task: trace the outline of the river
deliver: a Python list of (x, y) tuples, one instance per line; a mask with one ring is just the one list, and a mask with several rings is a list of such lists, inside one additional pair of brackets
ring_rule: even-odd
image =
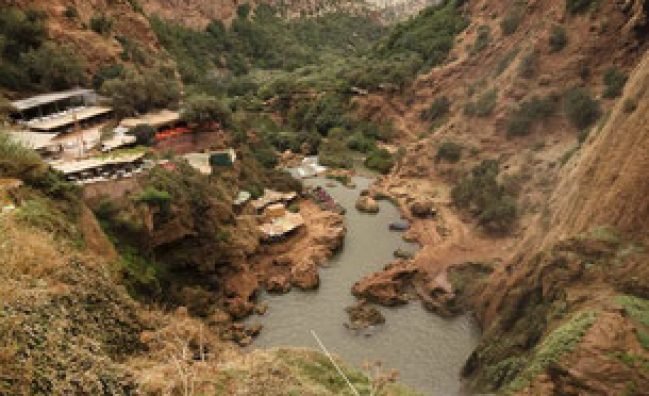
[[(318, 349), (309, 331), (314, 329), (328, 349), (345, 360), (359, 367), (366, 361), (382, 361), (383, 367), (399, 370), (399, 381), (426, 395), (452, 396), (462, 394), (459, 372), (465, 360), (477, 344), (479, 332), (472, 319), (468, 315), (446, 320), (429, 312), (416, 302), (394, 308), (378, 307), (386, 319), (386, 324), (365, 332), (370, 334), (358, 333), (342, 326), (348, 319), (345, 308), (357, 302), (350, 292), (354, 282), (369, 274), (379, 270), (393, 259), (393, 251), (398, 248), (415, 252), (418, 246), (402, 241), (400, 233), (390, 232), (386, 226), (401, 217), (398, 211), (389, 201), (380, 201), (380, 212), (375, 215), (359, 213), (354, 207), (359, 191), (368, 187), (372, 179), (355, 176), (356, 190), (339, 185), (325, 189), (347, 209), (346, 222), (348, 230), (343, 249), (330, 260), (327, 266), (320, 271), (320, 287), (317, 291), (303, 292), (296, 289), (285, 295), (262, 294), (259, 300), (267, 302), (269, 309), (265, 315), (250, 317), (249, 322), (261, 322), (265, 328), (254, 343), (254, 347), (308, 347)], [(331, 181), (318, 178), (306, 180), (305, 185), (324, 185)]]

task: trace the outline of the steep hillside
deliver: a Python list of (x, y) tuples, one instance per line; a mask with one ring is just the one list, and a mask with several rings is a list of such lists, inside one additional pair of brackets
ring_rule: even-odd
[[(475, 311), (484, 329), (483, 341), (464, 368), (477, 389), (519, 394), (640, 394), (647, 385), (647, 289), (646, 256), (647, 184), (645, 179), (647, 134), (642, 103), (646, 101), (646, 13), (644, 2), (502, 2), (482, 1), (461, 6), (471, 25), (458, 37), (446, 63), (419, 77), (411, 86), (392, 94), (378, 92), (354, 99), (359, 117), (395, 124), (395, 141), (408, 147), (390, 174), (378, 181), (375, 192), (396, 198), (413, 224), (408, 236), (424, 245), (412, 263), (390, 265), (389, 269), (364, 280), (355, 287), (361, 291), (382, 290), (381, 285), (396, 285), (396, 293), (407, 288), (400, 274), (416, 274), (411, 283), (428, 308), (449, 315), (462, 305)], [(415, 206), (430, 200), (437, 205), (437, 219), (417, 219)]]

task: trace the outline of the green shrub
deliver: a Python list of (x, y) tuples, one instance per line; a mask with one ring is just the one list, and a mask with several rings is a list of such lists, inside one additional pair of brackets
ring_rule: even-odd
[(595, 5), (597, 0), (566, 0), (566, 8), (570, 13), (575, 14), (584, 12), (590, 8)]
[(489, 44), (491, 40), (491, 30), (489, 26), (485, 25), (478, 26), (478, 28), (476, 40), (470, 50), (471, 54), (476, 54), (480, 52), (486, 48)]
[(486, 91), (479, 96), (477, 100), (472, 102), (468, 102), (465, 106), (464, 111), (465, 115), (469, 116), (486, 117), (492, 113), (496, 106), (498, 97), (497, 89), (493, 88)]
[(638, 103), (637, 105), (637, 100), (629, 98), (628, 98), (624, 100), (623, 107), (623, 111), (628, 114), (632, 113), (637, 109)]
[(515, 48), (504, 55), (498, 62), (496, 66), (495, 75), (497, 77), (503, 73), (509, 66), (516, 57), (518, 55), (519, 49)]
[(500, 23), (501, 30), (504, 35), (510, 35), (514, 33), (518, 28), (521, 22), (525, 12), (524, 5), (517, 4), (511, 7), (508, 12), (503, 18)]
[(68, 5), (65, 10), (64, 12), (64, 16), (69, 19), (75, 19), (79, 17), (79, 14), (77, 8), (73, 5)]
[(592, 125), (600, 116), (600, 107), (598, 102), (591, 97), (590, 93), (587, 89), (578, 87), (569, 90), (565, 95), (564, 100), (564, 112), (573, 125), (579, 129), (584, 129)]
[(536, 75), (538, 66), (538, 53), (533, 50), (524, 55), (521, 59), (518, 66), (518, 75), (524, 78), (528, 79), (532, 78)]
[(101, 66), (97, 71), (93, 77), (92, 80), (93, 87), (96, 89), (100, 89), (100, 88), (105, 81), (116, 78), (121, 77), (124, 71), (124, 66), (120, 64), (113, 64), (106, 66)]
[(627, 76), (616, 68), (612, 66), (612, 68), (607, 69), (603, 77), (603, 81), (606, 87), (602, 95), (606, 98), (614, 98), (620, 96), (628, 78)]
[(431, 104), (429, 108), (423, 111), (419, 117), (423, 120), (430, 121), (434, 121), (439, 119), (445, 116), (449, 111), (450, 107), (450, 103), (449, 99), (445, 96), (441, 96), (436, 98)]
[(353, 162), (346, 144), (346, 133), (348, 132), (341, 128), (334, 128), (329, 133), (326, 141), (320, 145), (319, 158), (322, 165), (338, 168), (352, 168)]
[(372, 151), (376, 148), (376, 144), (374, 140), (365, 136), (361, 133), (355, 133), (349, 138), (347, 142), (347, 146), (349, 149), (363, 153), (368, 153)]
[(147, 124), (138, 124), (128, 132), (136, 137), (136, 143), (140, 145), (149, 145), (153, 144), (155, 135), (156, 135), (156, 130), (151, 126)]
[(377, 171), (383, 174), (387, 174), (391, 170), (394, 165), (394, 159), (392, 155), (387, 150), (383, 149), (375, 149), (369, 153), (365, 160), (365, 166), (370, 169)]
[(476, 217), (481, 225), (489, 232), (501, 234), (510, 231), (517, 218), (517, 208), (514, 198), (507, 194), (504, 187), (497, 180), (499, 169), (499, 162), (492, 160), (484, 160), (481, 164), (473, 168), (470, 174), (465, 177), (451, 189), (451, 197), (453, 202), (457, 207), (470, 210)]
[(459, 144), (452, 142), (448, 141), (442, 143), (439, 147), (436, 156), (436, 160), (443, 160), (452, 163), (456, 163), (461, 159), (461, 155), (463, 147)]
[(139, 203), (144, 203), (151, 206), (155, 206), (162, 209), (166, 208), (170, 205), (171, 201), (171, 196), (169, 192), (156, 189), (155, 187), (149, 186), (145, 188), (145, 190), (136, 197), (135, 201)]
[(232, 113), (229, 107), (219, 99), (208, 95), (201, 94), (191, 96), (186, 99), (181, 110), (181, 116), (184, 121), (197, 124), (201, 126), (205, 126), (212, 122), (218, 121), (225, 128), (232, 126)]
[(519, 107), (510, 114), (507, 123), (507, 132), (508, 136), (523, 136), (529, 134), (534, 123), (552, 116), (556, 110), (558, 102), (558, 98), (554, 96), (550, 96), (543, 98), (534, 97), (521, 103)]
[(25, 65), (25, 69), (30, 79), (31, 83), (45, 90), (57, 90), (64, 89), (83, 84), (85, 81), (85, 66), (84, 62), (76, 53), (73, 49), (63, 46), (58, 46), (51, 42), (47, 42), (36, 50), (31, 50), (21, 56), (21, 62)]
[(97, 14), (90, 18), (90, 28), (95, 32), (102, 35), (109, 35), (112, 30), (113, 26), (113, 20), (106, 15), (102, 13), (103, 14)]
[(550, 32), (549, 41), (550, 48), (552, 52), (558, 52), (562, 50), (567, 45), (568, 39), (566, 30), (563, 26), (559, 25), (553, 25)]
[(7, 134), (0, 131), (0, 174), (2, 177), (15, 178), (26, 180), (32, 180), (42, 178), (48, 169), (43, 162), (40, 157), (35, 151), (16, 142)]
[(105, 81), (102, 85), (100, 92), (111, 100), (111, 104), (117, 116), (129, 116), (138, 113), (144, 113), (154, 109), (175, 108), (180, 98), (180, 85), (176, 79), (173, 71), (163, 67), (155, 69), (143, 69), (139, 71), (132, 69), (125, 69), (119, 77)]

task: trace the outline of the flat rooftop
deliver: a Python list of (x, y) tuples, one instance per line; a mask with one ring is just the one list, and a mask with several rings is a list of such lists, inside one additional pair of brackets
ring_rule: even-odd
[(10, 104), (19, 111), (26, 110), (57, 102), (63, 100), (79, 96), (89, 95), (94, 93), (92, 89), (77, 88), (64, 91), (43, 94), (20, 100), (14, 101)]
[(99, 106), (89, 106), (78, 109), (69, 111), (63, 114), (53, 117), (42, 118), (33, 120), (27, 123), (27, 125), (30, 129), (40, 131), (50, 131), (67, 126), (102, 115), (110, 113), (113, 110), (109, 107)]
[(55, 133), (47, 133), (28, 131), (11, 131), (7, 133), (13, 141), (18, 142), (24, 146), (31, 148), (35, 150), (39, 150), (47, 147), (54, 144), (53, 140), (59, 135)]
[(131, 129), (140, 124), (146, 124), (156, 128), (172, 124), (176, 122), (180, 121), (180, 113), (176, 111), (167, 110), (163, 110), (158, 112), (145, 114), (138, 117), (125, 118), (120, 123), (121, 126)]
[(117, 165), (131, 163), (135, 162), (143, 158), (146, 154), (144, 151), (139, 153), (132, 153), (113, 156), (98, 157), (86, 159), (85, 160), (61, 162), (51, 164), (52, 168), (61, 172), (66, 175), (73, 174), (110, 165)]

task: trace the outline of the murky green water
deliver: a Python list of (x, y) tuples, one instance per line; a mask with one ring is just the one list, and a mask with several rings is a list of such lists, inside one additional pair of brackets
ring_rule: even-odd
[[(254, 343), (255, 347), (295, 346), (318, 348), (310, 333), (314, 329), (331, 352), (358, 366), (367, 361), (381, 360), (385, 367), (400, 370), (400, 381), (427, 395), (449, 396), (462, 394), (459, 372), (465, 360), (477, 344), (479, 333), (470, 317), (460, 317), (450, 320), (441, 318), (428, 312), (416, 302), (397, 308), (379, 308), (386, 318), (386, 324), (369, 331), (370, 337), (347, 329), (342, 325), (348, 320), (345, 308), (357, 301), (349, 292), (354, 282), (371, 273), (379, 270), (392, 259), (393, 251), (399, 247), (413, 252), (417, 247), (402, 240), (400, 234), (388, 231), (387, 224), (400, 218), (397, 209), (387, 201), (380, 202), (380, 213), (376, 215), (363, 214), (354, 209), (354, 203), (361, 189), (367, 188), (371, 180), (366, 178), (355, 178), (356, 190), (340, 186), (327, 189), (333, 197), (347, 209), (346, 220), (348, 231), (343, 250), (330, 260), (330, 266), (320, 270), (321, 284), (317, 291), (305, 292), (294, 290), (286, 295), (262, 295), (260, 299), (270, 306), (265, 316), (253, 316), (248, 321), (263, 323), (264, 330)], [(311, 179), (306, 184), (325, 186), (326, 181), (322, 179)]]

